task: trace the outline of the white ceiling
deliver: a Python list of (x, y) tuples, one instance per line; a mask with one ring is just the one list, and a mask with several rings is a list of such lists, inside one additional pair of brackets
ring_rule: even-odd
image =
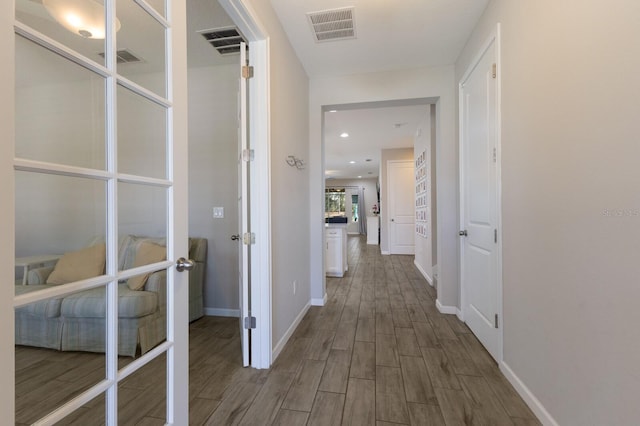
[[(310, 78), (332, 75), (342, 75), (435, 66), (450, 65), (454, 63), (489, 0), (270, 0), (297, 54)], [(380, 149), (405, 148), (413, 146), (413, 138), (419, 121), (427, 111), (426, 107), (406, 106), (400, 107), (366, 109), (325, 113), (325, 176), (338, 178), (377, 177), (379, 173)], [(356, 38), (338, 41), (316, 42), (306, 15), (311, 12), (316, 12), (345, 7), (354, 7)], [(344, 129), (352, 135), (346, 141), (338, 136)], [(393, 125), (397, 123), (408, 123), (397, 130)], [(353, 159), (357, 164), (348, 164)], [(371, 162), (363, 162), (370, 157)]]
[[(382, 149), (389, 149), (413, 147), (414, 136), (420, 122), (428, 116), (428, 105), (421, 105), (368, 107), (363, 109), (328, 111), (324, 113), (325, 167), (325, 177), (338, 179), (357, 178), (370, 178), (379, 176), (380, 154)], [(350, 136), (346, 138), (340, 137), (341, 132), (347, 132)]]
[[(270, 0), (296, 52), (309, 76), (348, 74), (453, 64), (489, 0)], [(307, 13), (354, 6), (356, 39), (316, 43), (306, 17)]]

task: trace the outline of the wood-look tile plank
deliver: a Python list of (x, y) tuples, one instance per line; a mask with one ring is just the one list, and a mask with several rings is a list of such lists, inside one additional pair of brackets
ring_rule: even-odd
[(401, 356), (400, 359), (401, 368), (407, 402), (412, 402), (426, 404), (433, 404), (437, 405), (437, 400), (423, 357), (413, 357)]
[(306, 426), (309, 414), (308, 412), (295, 411), (280, 409), (276, 418), (271, 424), (274, 426)]
[(377, 366), (376, 371), (376, 420), (386, 421), (404, 424), (408, 423), (409, 420), (401, 369), (393, 367)]
[(419, 304), (407, 304), (407, 310), (410, 318), (412, 322), (426, 322), (428, 321), (427, 317)]
[(323, 392), (319, 391), (316, 396), (312, 410), (309, 417), (308, 426), (329, 426), (340, 425), (342, 422), (342, 416), (345, 400), (345, 394)]
[(358, 319), (355, 340), (358, 341), (375, 342), (376, 338), (375, 336), (376, 332), (375, 325), (375, 318), (364, 317)]
[(376, 360), (376, 350), (375, 343), (371, 342), (355, 342), (351, 363), (350, 372), (350, 377), (375, 380)]
[(443, 315), (439, 315), (437, 316), (433, 316), (429, 318), (431, 324), (437, 337), (441, 340), (446, 339), (452, 339), (456, 341), (457, 337), (451, 328), (447, 320), (443, 318)]
[(503, 425), (508, 426), (512, 425), (512, 421), (484, 378), (480, 377), (466, 376), (461, 375), (459, 378), (464, 391), (474, 402), (474, 417), (480, 419), (480, 423), (500, 426)]
[(480, 371), (471, 358), (462, 343), (458, 340), (453, 340), (445, 339), (441, 341), (442, 347), (446, 354), (451, 366), (456, 374), (461, 375), (481, 376)]
[(380, 312), (376, 311), (376, 334), (394, 334), (394, 326), (392, 317), (390, 313), (384, 312)]
[(422, 355), (434, 388), (445, 388), (461, 390), (460, 384), (450, 365), (447, 357), (443, 350), (430, 348), (421, 348)]
[(309, 348), (305, 357), (309, 359), (318, 360), (322, 361), (326, 360), (330, 352), (333, 341), (335, 334), (335, 330), (323, 329), (318, 329), (316, 334)]
[(428, 322), (413, 322), (412, 324), (417, 341), (419, 346), (421, 347), (440, 348), (440, 344), (430, 323)]
[(395, 367), (399, 367), (399, 358), (395, 334), (376, 334), (376, 365), (379, 365)]
[(441, 412), (447, 426), (448, 425), (473, 425), (478, 424), (479, 419), (474, 417), (473, 408), (473, 403), (467, 396), (464, 391), (444, 388), (436, 388), (435, 390)]
[(291, 338), (273, 364), (271, 369), (274, 371), (278, 371), (297, 372), (302, 361), (305, 358), (312, 341), (312, 338)]
[(269, 424), (278, 415), (278, 411), (289, 390), (291, 384), (294, 378), (294, 373), (280, 372), (272, 372), (256, 396), (253, 402), (239, 424), (246, 425)]
[(357, 320), (355, 318), (353, 322), (341, 322), (338, 326), (333, 341), (332, 349), (344, 350), (351, 351), (353, 347), (356, 331)]
[(398, 351), (399, 355), (412, 356), (421, 356), (421, 352), (418, 344), (416, 338), (413, 328), (395, 328), (395, 332)]
[(376, 417), (376, 382), (372, 380), (350, 378), (347, 391), (342, 422), (342, 425), (349, 426), (369, 426), (375, 423)]
[(459, 334), (470, 334), (471, 331), (464, 322), (460, 321), (458, 317), (454, 315), (446, 315), (445, 318), (454, 332), (454, 333)]
[(351, 351), (332, 349), (327, 360), (318, 390), (322, 391), (338, 393), (346, 393), (347, 385), (350, 372), (351, 356)]
[(205, 425), (234, 425), (239, 424), (243, 416), (250, 406), (253, 400), (260, 390), (261, 385), (243, 382), (239, 382), (231, 385), (229, 391), (222, 402), (218, 406), (210, 417), (206, 420)]
[(411, 328), (412, 324), (408, 312), (406, 308), (403, 307), (401, 308), (392, 309), (391, 312), (394, 325), (397, 329), (398, 327)]
[(320, 382), (325, 365), (325, 361), (320, 361), (309, 359), (305, 359), (299, 372), (291, 385), (288, 393), (282, 404), (282, 408), (299, 411), (305, 411), (310, 412), (312, 407), (314, 398)]
[(221, 403), (218, 401), (197, 397), (190, 400), (189, 405), (189, 420), (190, 424), (195, 425), (201, 425), (208, 419), (218, 406)]
[(429, 426), (445, 426), (445, 422), (440, 409), (438, 405), (429, 405), (413, 403), (408, 403), (410, 422), (412, 425)]

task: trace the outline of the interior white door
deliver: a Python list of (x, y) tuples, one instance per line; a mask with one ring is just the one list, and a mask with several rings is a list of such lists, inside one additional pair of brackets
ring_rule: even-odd
[[(7, 244), (15, 244), (15, 255), (67, 254), (90, 249), (99, 266), (88, 275), (68, 277), (54, 289), (17, 292), (10, 297), (17, 319), (27, 305), (89, 292), (97, 315), (78, 320), (85, 327), (95, 319), (97, 326), (84, 333), (76, 333), (69, 339), (87, 345), (69, 350), (87, 350), (105, 359), (94, 364), (96, 379), (71, 393), (63, 381), (55, 381), (55, 392), (66, 396), (49, 405), (33, 400), (28, 408), (38, 416), (18, 423), (55, 424), (88, 403), (101, 410), (105, 417), (93, 420), (110, 425), (132, 422), (118, 410), (122, 381), (147, 371), (152, 362), (164, 358), (155, 394), (165, 396), (165, 424), (188, 424), (189, 397), (188, 380), (188, 277), (188, 201), (187, 112), (186, 7), (184, 2), (126, 2), (119, 2), (116, 22), (116, 0), (95, 3), (107, 12), (96, 11), (97, 22), (86, 29), (79, 18), (76, 36), (63, 26), (42, 18), (47, 12), (40, 2), (32, 8), (16, 1), (15, 22), (11, 22), (11, 34), (7, 37), (4, 18), (1, 33), (13, 48), (5, 50), (15, 56), (1, 64), (18, 70), (10, 95), (16, 98), (4, 100), (16, 110), (14, 125), (5, 133), (16, 139), (8, 141), (10, 155), (3, 156), (2, 177), (10, 169), (13, 196), (2, 198), (6, 209), (17, 213), (8, 219), (13, 231), (5, 234)], [(135, 279), (162, 270), (146, 283), (144, 289), (155, 294), (154, 337), (144, 353), (131, 362), (123, 363), (121, 348), (126, 343), (126, 319), (119, 314), (120, 296)], [(142, 243), (135, 249), (135, 261), (127, 263), (119, 249), (119, 241), (132, 241), (131, 235), (153, 237), (156, 254), (147, 259), (140, 256)], [(131, 69), (117, 64), (116, 51), (128, 43), (140, 46), (136, 53), (144, 57), (147, 73), (131, 73)], [(24, 404), (10, 388), (3, 399)], [(12, 409), (2, 412), (5, 424), (14, 424)], [(25, 198), (43, 202), (36, 211), (25, 202)], [(67, 357), (73, 352), (47, 352), (46, 356)], [(151, 33), (157, 35), (154, 43), (139, 42)], [(46, 332), (46, 339), (57, 337), (56, 332)], [(18, 332), (5, 342), (17, 341)], [(116, 32), (120, 24), (129, 31)], [(35, 336), (32, 328), (24, 334)], [(75, 263), (70, 270), (81, 269)]]
[(251, 152), (249, 148), (247, 111), (248, 103), (248, 75), (243, 71), (248, 65), (246, 44), (241, 42), (240, 53), (239, 99), (239, 176), (238, 180), (239, 188), (239, 221), (241, 229), (239, 244), (239, 288), (240, 310), (240, 329), (243, 366), (250, 366), (250, 329), (251, 325), (250, 304), (250, 272), (249, 263), (250, 259), (251, 235), (249, 209), (249, 178), (251, 159)]
[(408, 161), (388, 161), (387, 165), (388, 185), (387, 191), (388, 199), (389, 250), (390, 254), (401, 254), (410, 255), (415, 254), (415, 207), (414, 162), (410, 160)]
[(498, 282), (498, 248), (497, 145), (497, 94), (495, 42), (492, 42), (484, 52), (475, 66), (461, 85), (461, 140), (460, 144), (461, 176), (461, 222), (463, 229), (461, 233), (461, 276), (463, 292), (463, 313), (465, 321), (473, 332), (496, 360), (500, 361), (501, 335), (499, 317), (500, 304)]

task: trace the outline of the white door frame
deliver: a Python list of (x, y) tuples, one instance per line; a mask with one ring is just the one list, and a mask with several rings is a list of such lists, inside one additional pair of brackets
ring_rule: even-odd
[(270, 367), (272, 358), (271, 313), (271, 238), (270, 168), (269, 59), (269, 38), (255, 11), (245, 0), (218, 0), (222, 6), (248, 41), (249, 47), (249, 62), (254, 68), (254, 76), (249, 81), (249, 138), (251, 147), (255, 154), (251, 169), (250, 190), (251, 197), (250, 212), (252, 231), (255, 235), (255, 242), (251, 251), (251, 281), (250, 285), (251, 301), (251, 315), (256, 318), (256, 328), (251, 333), (251, 367), (263, 369)]
[[(503, 306), (502, 251), (501, 168), (501, 83), (500, 28), (499, 22), (488, 38), (479, 50), (460, 80), (458, 85), (459, 101), (459, 186), (459, 200), (460, 204), (459, 217), (460, 227), (464, 225), (465, 202), (464, 197), (464, 149), (463, 145), (464, 135), (464, 118), (463, 85), (472, 73), (489, 47), (495, 43), (496, 83), (496, 202), (496, 221), (497, 237), (496, 252), (497, 272), (496, 276), (497, 282), (497, 293), (498, 301), (497, 308), (499, 321), (498, 334), (498, 364), (502, 363), (503, 357), (504, 323)], [(466, 305), (466, 296), (467, 290), (464, 285), (464, 241), (460, 239), (459, 283), (460, 291), (460, 309), (458, 313), (459, 320), (464, 321)]]

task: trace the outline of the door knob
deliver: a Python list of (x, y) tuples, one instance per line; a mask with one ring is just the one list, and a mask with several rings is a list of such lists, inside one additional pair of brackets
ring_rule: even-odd
[(182, 272), (186, 270), (189, 271), (193, 269), (195, 265), (194, 261), (190, 259), (185, 259), (184, 257), (180, 257), (176, 262), (176, 267), (177, 271)]
[(240, 235), (238, 234), (233, 235), (231, 236), (231, 240), (236, 241), (240, 239)]
[(468, 235), (467, 230), (461, 230), (460, 232), (459, 230), (459, 234), (460, 236), (464, 236), (466, 237)]
[(391, 222), (395, 222), (395, 218), (394, 220), (392, 217)]

